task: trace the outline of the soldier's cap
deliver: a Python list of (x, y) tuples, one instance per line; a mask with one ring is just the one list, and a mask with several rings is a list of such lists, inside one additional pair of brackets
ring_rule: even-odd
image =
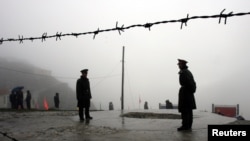
[(84, 69), (79, 72), (83, 73), (87, 73), (88, 71), (88, 69)]
[(187, 64), (188, 62), (187, 61), (182, 59), (178, 59), (178, 64)]

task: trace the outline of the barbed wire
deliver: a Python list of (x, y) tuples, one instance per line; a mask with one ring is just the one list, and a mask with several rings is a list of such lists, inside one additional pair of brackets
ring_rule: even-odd
[(224, 9), (219, 13), (221, 14), (206, 16), (197, 16), (189, 17), (189, 15), (188, 13), (186, 18), (185, 18), (174, 20), (170, 20), (154, 22), (150, 23), (140, 24), (136, 24), (128, 26), (125, 27), (124, 25), (120, 26), (118, 26), (118, 22), (116, 22), (116, 24), (115, 28), (105, 29), (100, 30), (99, 28), (95, 31), (86, 32), (78, 33), (68, 33), (62, 34), (62, 32), (58, 32), (54, 35), (47, 35), (47, 32), (43, 33), (42, 36), (38, 37), (34, 37), (24, 38), (23, 35), (18, 35), (18, 38), (10, 38), (6, 39), (2, 38), (0, 40), (0, 45), (4, 43), (2, 42), (11, 42), (16, 41), (20, 43), (20, 44), (24, 42), (22, 41), (28, 40), (32, 41), (36, 40), (40, 40), (43, 42), (50, 38), (56, 38), (56, 41), (61, 40), (61, 37), (70, 36), (74, 36), (76, 37), (86, 35), (93, 34), (93, 39), (100, 33), (115, 31), (118, 31), (119, 35), (126, 30), (138, 27), (143, 27), (149, 29), (150, 32), (152, 26), (161, 24), (174, 23), (181, 23), (181, 25), (180, 29), (184, 28), (183, 27), (183, 25), (187, 26), (187, 22), (191, 20), (198, 19), (202, 19), (219, 18), (219, 25), (221, 22), (222, 18), (224, 18), (224, 24), (228, 23), (227, 22), (227, 18), (230, 17), (239, 16), (250, 15), (250, 12), (246, 12), (238, 13), (233, 14), (233, 12), (229, 12), (228, 14), (224, 14), (222, 13), (226, 10)]

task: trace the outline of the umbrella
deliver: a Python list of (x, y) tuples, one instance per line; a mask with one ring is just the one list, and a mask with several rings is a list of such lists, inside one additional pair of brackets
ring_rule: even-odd
[(14, 92), (20, 90), (21, 90), (25, 87), (21, 86), (18, 86), (14, 88), (13, 87), (12, 92)]

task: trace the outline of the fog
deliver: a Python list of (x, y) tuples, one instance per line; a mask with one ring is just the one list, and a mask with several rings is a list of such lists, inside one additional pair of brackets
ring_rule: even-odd
[[(39, 40), (19, 42), (4, 42), (0, 47), (0, 56), (7, 59), (13, 58), (25, 61), (38, 67), (51, 71), (53, 76), (59, 80), (66, 83), (75, 91), (76, 80), (80, 77), (80, 69), (88, 68), (92, 94), (95, 106), (107, 110), (109, 102), (114, 102), (114, 109), (121, 109), (121, 85), (122, 47), (125, 46), (125, 76), (124, 93), (125, 109), (136, 109), (143, 108), (143, 103), (148, 100), (149, 108), (158, 109), (159, 103), (164, 103), (167, 98), (176, 105), (178, 101), (178, 92), (179, 88), (177, 58), (187, 59), (189, 68), (193, 74), (197, 85), (195, 96), (198, 110), (211, 112), (212, 104), (227, 105), (240, 105), (240, 115), (250, 120), (249, 105), (249, 84), (250, 72), (249, 53), (250, 15), (245, 16), (227, 18), (227, 24), (224, 24), (224, 17), (219, 25), (219, 19), (203, 19), (191, 20), (180, 30), (181, 23), (172, 23), (155, 25), (148, 29), (140, 27), (126, 30), (120, 35), (118, 31), (98, 33), (93, 40), (93, 34), (76, 37), (67, 36), (57, 40), (53, 38), (43, 41)], [(189, 13), (188, 17), (219, 14), (224, 9), (224, 13), (230, 13), (249, 12), (250, 1), (244, 0), (209, 0), (201, 1), (197, 0), (183, 1), (178, 0), (174, 1), (158, 0), (151, 1), (147, 0), (105, 0), (77, 0), (73, 1), (65, 0), (17, 0), (0, 0), (0, 7), (1, 20), (0, 25), (0, 39), (18, 38), (19, 35), (25, 37), (41, 37), (43, 33), (54, 36), (57, 32), (68, 33), (77, 33), (93, 31), (100, 29), (106, 29), (115, 28), (117, 21), (119, 26), (127, 26), (135, 24), (143, 24), (151, 22), (185, 18)]]

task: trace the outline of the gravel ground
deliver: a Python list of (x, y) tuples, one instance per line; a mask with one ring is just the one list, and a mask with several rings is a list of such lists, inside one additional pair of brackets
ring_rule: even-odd
[[(154, 139), (159, 136), (157, 134), (170, 134), (165, 131), (155, 131), (155, 136), (145, 134), (145, 131), (129, 131), (124, 129), (116, 128), (112, 128), (104, 125), (102, 126), (94, 126), (90, 124), (86, 120), (85, 122), (81, 122), (76, 118), (79, 112), (75, 111), (18, 111), (0, 111), (0, 141), (50, 141), (61, 141), (66, 140), (75, 141), (106, 140), (113, 141), (118, 140), (121, 136), (129, 140), (136, 140), (134, 139), (139, 133), (138, 140), (142, 138), (146, 140)], [(179, 115), (173, 114), (146, 113), (130, 112), (123, 115), (124, 117), (149, 118), (160, 119), (160, 120), (165, 118), (172, 119), (176, 118), (179, 119)], [(250, 125), (250, 120), (236, 120), (227, 124)], [(173, 132), (174, 136), (176, 133), (177, 139), (179, 135), (175, 132)], [(153, 135), (153, 131), (149, 132)], [(151, 123), (155, 120), (150, 120)]]
[(72, 116), (73, 117), (78, 115), (77, 111), (31, 111), (33, 112), (27, 111), (5, 111), (1, 112), (0, 123), (0, 141), (9, 141), (13, 140), (22, 141), (49, 141), (66, 140), (70, 139), (71, 141), (78, 140), (83, 138), (87, 140), (91, 137), (91, 139), (100, 137), (104, 135), (114, 134), (119, 132), (123, 132), (123, 131), (106, 127), (97, 127), (88, 125), (88, 122), (84, 122), (82, 123), (78, 121), (73, 120)]

